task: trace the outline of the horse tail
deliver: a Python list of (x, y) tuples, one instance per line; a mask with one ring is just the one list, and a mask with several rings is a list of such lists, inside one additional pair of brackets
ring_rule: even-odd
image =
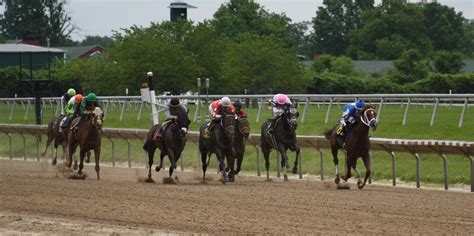
[(328, 131), (327, 129), (324, 133), (324, 134), (326, 138), (327, 139), (331, 139), (332, 134), (333, 130), (334, 129), (329, 129)]

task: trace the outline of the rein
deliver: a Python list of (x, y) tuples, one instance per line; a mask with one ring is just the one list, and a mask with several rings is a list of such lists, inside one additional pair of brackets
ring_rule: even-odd
[(366, 126), (370, 126), (370, 123), (373, 122), (371, 121), (376, 119), (374, 116), (373, 118), (369, 120), (368, 115), (367, 116), (368, 111), (376, 111), (372, 108), (368, 108), (370, 109), (366, 109), (364, 112), (362, 117), (361, 118), (362, 124), (363, 122)]

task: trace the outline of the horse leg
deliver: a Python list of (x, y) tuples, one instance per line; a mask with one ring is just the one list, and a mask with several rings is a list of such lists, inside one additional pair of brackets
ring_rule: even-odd
[(296, 157), (294, 162), (294, 166), (292, 170), (292, 173), (295, 174), (297, 173), (298, 169), (297, 165), (298, 167), (299, 158), (301, 158), (300, 153), (300, 149), (299, 147), (295, 147), (294, 150), (296, 154)]
[(269, 171), (270, 163), (269, 158), (270, 150), (265, 150), (262, 146), (262, 152), (264, 156), (265, 162), (266, 171), (267, 175), (267, 180), (270, 180), (269, 175)]
[[(41, 156), (45, 156), (49, 146), (50, 146), (51, 143), (53, 139), (53, 137), (48, 136), (48, 137), (44, 151), (41, 153)], [(53, 165), (55, 165), (54, 163)]]
[(356, 161), (355, 161), (352, 166), (352, 169), (355, 171), (356, 175), (356, 176), (358, 180), (357, 182), (358, 186), (362, 183), (361, 176), (360, 172), (356, 165), (357, 165)]
[(85, 151), (81, 150), (80, 151), (80, 160), (78, 174), (80, 175), (82, 174), (82, 170), (84, 165), (83, 164), (86, 153)]
[(201, 156), (201, 160), (203, 176), (203, 182), (205, 182), (205, 177), (208, 163), (207, 162), (207, 152), (204, 152), (202, 149), (200, 152)]
[(243, 159), (243, 155), (239, 154), (238, 154), (235, 159), (236, 159), (237, 163), (237, 167), (235, 171), (235, 174), (233, 175), (239, 175), (237, 174), (241, 171), (241, 167)]
[(235, 166), (234, 168), (235, 159), (234, 155), (226, 155), (227, 162), (227, 166), (229, 170), (229, 174), (228, 175), (230, 183), (235, 181), (234, 177), (235, 173)]
[(87, 157), (85, 160), (86, 163), (90, 163), (91, 152), (89, 150), (86, 154), (86, 158)]
[(335, 184), (338, 184), (340, 181), (339, 169), (338, 162), (339, 164), (338, 157), (338, 149), (336, 147), (332, 147), (331, 150), (333, 156), (333, 160), (335, 167), (335, 181), (334, 179)]
[(281, 157), (282, 158), (281, 163), (282, 168), (283, 172), (284, 181), (287, 182), (289, 181), (287, 173), (287, 169), (289, 169), (288, 158), (286, 151), (283, 148), (283, 151), (280, 151)]
[(367, 154), (362, 157), (366, 170), (366, 174), (363, 183), (359, 185), (359, 182), (358, 184), (358, 188), (361, 189), (365, 186), (367, 180), (371, 174), (371, 163), (370, 156)]
[[(171, 178), (173, 173), (176, 168), (177, 164), (176, 156), (174, 152), (171, 148), (168, 148), (167, 153), (168, 151), (168, 157), (171, 164), (171, 165), (169, 169), (169, 177)], [(179, 183), (179, 177), (178, 179), (175, 173), (175, 181), (176, 179)]]
[(68, 145), (68, 150), (67, 155), (68, 153), (68, 159), (66, 161), (66, 165), (69, 167), (71, 167), (72, 163), (72, 157), (77, 147), (77, 144), (75, 143), (71, 143), (69, 144)]
[(225, 183), (229, 181), (227, 174), (225, 171), (225, 157), (223, 153), (219, 150), (216, 150), (216, 155), (219, 161), (219, 169), (222, 175), (222, 183)]
[(155, 168), (156, 172), (158, 172), (162, 169), (163, 165), (163, 160), (166, 155), (167, 154), (163, 151), (160, 151), (160, 164)]
[(148, 178), (152, 179), (151, 178), (151, 170), (152, 168), (154, 155), (156, 148), (152, 148), (151, 150), (147, 150), (148, 166)]
[[(94, 150), (95, 164), (95, 168), (97, 176), (97, 180), (100, 180), (100, 169), (99, 165), (100, 155), (100, 148), (95, 148)], [(82, 157), (81, 159), (81, 165), (82, 163)], [(86, 152), (89, 153), (90, 156), (90, 152)]]
[(346, 173), (345, 175), (341, 177), (344, 181), (348, 181), (349, 178), (351, 178), (351, 167), (355, 165), (355, 162), (356, 158), (351, 155), (347, 155), (346, 164)]

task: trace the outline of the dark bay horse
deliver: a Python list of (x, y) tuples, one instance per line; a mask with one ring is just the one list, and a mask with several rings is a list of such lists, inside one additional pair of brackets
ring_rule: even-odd
[(236, 127), (234, 139), (235, 159), (237, 162), (237, 167), (235, 171), (235, 175), (236, 175), (241, 171), (241, 167), (245, 151), (245, 139), (249, 138), (250, 133), (250, 129), (248, 119), (244, 117), (239, 117), (236, 121)]
[[(365, 185), (367, 180), (371, 173), (371, 166), (369, 154), (370, 143), (369, 136), (369, 127), (375, 130), (377, 126), (376, 115), (374, 108), (370, 105), (366, 105), (361, 115), (355, 117), (355, 121), (350, 130), (347, 134), (344, 147), (343, 146), (344, 140), (336, 134), (336, 130), (339, 124), (338, 124), (332, 129), (325, 131), (325, 137), (331, 141), (331, 149), (335, 166), (336, 166), (336, 174), (335, 183), (339, 184), (340, 180), (337, 154), (338, 150), (344, 148), (347, 154), (346, 163), (346, 174), (341, 177), (346, 182), (351, 176), (351, 168), (353, 168), (357, 174), (358, 180), (357, 184), (359, 189), (362, 189)], [(356, 162), (359, 157), (361, 157), (364, 163), (366, 170), (367, 171), (363, 182), (360, 178), (360, 173), (356, 166)]]
[[(224, 115), (220, 119), (220, 120), (214, 127), (211, 132), (211, 138), (205, 138), (203, 137), (207, 124), (200, 126), (199, 149), (201, 154), (201, 158), (203, 175), (203, 181), (205, 181), (205, 175), (210, 158), (213, 153), (216, 154), (219, 164), (219, 169), (222, 175), (222, 183), (233, 182), (235, 173), (234, 168), (234, 158), (235, 154), (234, 145), (236, 118), (236, 113), (227, 110)], [(225, 160), (227, 160), (229, 173), (227, 176), (225, 165)]]
[(44, 150), (41, 155), (45, 156), (48, 148), (53, 140), (54, 142), (52, 147), (54, 151), (52, 162), (52, 166), (56, 165), (57, 161), (57, 149), (60, 144), (63, 148), (63, 159), (68, 156), (67, 155), (67, 130), (69, 129), (65, 129), (63, 132), (59, 132), (61, 120), (65, 118), (67, 116), (65, 115), (61, 115), (57, 116), (53, 116), (51, 121), (49, 122), (47, 130), (47, 137), (46, 146)]
[(288, 162), (288, 157), (286, 153), (288, 149), (296, 153), (296, 158), (294, 164), (293, 173), (297, 173), (297, 168), (298, 158), (300, 158), (300, 148), (296, 144), (296, 131), (298, 123), (297, 120), (299, 114), (295, 107), (287, 106), (282, 115), (274, 121), (273, 130), (272, 135), (268, 136), (268, 131), (271, 120), (266, 121), (262, 126), (261, 131), (261, 147), (265, 160), (265, 165), (267, 173), (267, 179), (269, 179), (269, 170), (270, 164), (269, 159), (269, 155), (272, 149), (275, 149), (282, 157), (281, 161), (281, 165), (283, 169), (284, 174), (284, 181), (288, 181), (287, 173), (287, 169), (290, 168)]
[[(151, 178), (151, 171), (153, 163), (153, 159), (155, 151), (158, 147), (160, 150), (160, 164), (154, 169), (158, 172), (160, 171), (163, 165), (163, 160), (164, 156), (168, 156), (170, 161), (171, 165), (169, 169), (169, 177), (171, 177), (173, 173), (177, 166), (177, 162), (180, 158), (186, 142), (186, 136), (190, 122), (189, 118), (187, 113), (181, 112), (176, 119), (172, 119), (167, 122), (171, 122), (166, 126), (162, 132), (161, 139), (154, 141), (153, 137), (157, 131), (161, 128), (161, 124), (154, 125), (150, 130), (147, 136), (143, 149), (147, 152), (148, 160), (148, 178)], [(179, 182), (179, 177), (175, 174), (175, 181)]]
[(75, 127), (79, 121), (80, 123), (77, 128), (77, 132), (72, 131), (68, 132), (68, 155), (67, 166), (71, 168), (72, 157), (78, 145), (80, 148), (80, 161), (78, 173), (82, 175), (83, 164), (86, 153), (91, 150), (94, 150), (95, 164), (95, 168), (98, 181), (100, 178), (99, 174), (100, 170), (99, 164), (101, 143), (101, 132), (103, 121), (103, 112), (99, 107), (95, 107), (93, 111), (88, 114), (84, 116), (82, 122), (80, 117), (75, 118), (71, 123), (71, 127)]

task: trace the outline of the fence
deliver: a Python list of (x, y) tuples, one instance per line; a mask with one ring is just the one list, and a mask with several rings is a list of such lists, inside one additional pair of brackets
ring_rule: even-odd
[[(414, 156), (416, 163), (416, 186), (420, 189), (420, 170), (421, 154), (437, 154), (442, 158), (444, 166), (444, 186), (447, 191), (448, 187), (448, 161), (446, 155), (450, 154), (463, 155), (469, 160), (471, 169), (471, 192), (474, 192), (474, 142), (431, 140), (413, 140), (395, 139), (371, 138), (371, 150), (375, 150), (387, 152), (390, 154), (392, 162), (392, 185), (396, 187), (396, 156), (395, 152), (400, 152), (409, 153)], [(47, 126), (33, 125), (12, 125), (0, 124), (0, 131), (9, 137), (9, 157), (12, 158), (12, 134), (20, 134), (23, 139), (23, 145), (25, 152), (25, 160), (26, 158), (26, 148), (25, 135), (32, 135), (36, 138), (37, 160), (39, 160), (40, 139), (39, 136), (46, 134), (46, 130)], [(131, 163), (130, 140), (135, 139), (144, 141), (149, 130), (139, 129), (127, 129), (103, 128), (103, 134), (112, 144), (112, 156), (113, 166), (115, 166), (115, 159), (114, 154), (115, 150), (114, 139), (125, 139), (128, 145), (128, 164), (131, 168)], [(324, 180), (324, 174), (323, 170), (324, 162), (322, 149), (330, 149), (330, 142), (323, 137), (319, 136), (296, 136), (299, 147), (316, 149), (320, 155), (320, 172), (321, 180)], [(252, 134), (246, 144), (257, 149), (257, 156), (258, 176), (260, 176), (261, 169), (259, 153), (260, 135), (256, 134)], [(187, 136), (188, 140), (194, 143), (198, 144), (199, 134), (196, 132), (189, 132)], [(302, 169), (300, 165), (300, 178), (302, 178)]]
[[(364, 99), (373, 104), (377, 105), (377, 120), (381, 119), (384, 105), (391, 104), (396, 104), (405, 105), (405, 109), (402, 121), (402, 125), (406, 125), (408, 120), (409, 108), (414, 104), (419, 104), (424, 106), (429, 105), (433, 106), (431, 118), (429, 121), (430, 126), (434, 126), (438, 107), (442, 104), (449, 106), (461, 106), (462, 109), (458, 123), (458, 127), (462, 127), (466, 111), (470, 106), (474, 106), (474, 94), (355, 94), (351, 95), (343, 94), (295, 94), (289, 95), (295, 103), (303, 106), (303, 112), (300, 121), (304, 123), (308, 110), (309, 104), (324, 105), (328, 106), (325, 118), (325, 123), (328, 123), (330, 119), (330, 113), (333, 105), (353, 101), (357, 99)], [(141, 119), (143, 107), (149, 104), (143, 103), (140, 96), (105, 96), (99, 98), (103, 104), (105, 115), (110, 105), (111, 106), (121, 105), (120, 121), (122, 121), (126, 106), (131, 106), (135, 105), (139, 106), (137, 116), (137, 120)], [(222, 95), (209, 95), (205, 97), (197, 94), (192, 96), (157, 96), (156, 98), (159, 104), (172, 97), (177, 97), (187, 102), (196, 104), (194, 112), (194, 122), (200, 117), (201, 108), (204, 102), (222, 97)], [(0, 103), (6, 104), (10, 109), (10, 113), (9, 120), (11, 121), (17, 106), (21, 105), (26, 107), (24, 116), (26, 120), (35, 98), (0, 98)], [(258, 112), (256, 118), (256, 123), (260, 120), (263, 107), (267, 104), (268, 100), (272, 98), (272, 95), (227, 95), (233, 99), (240, 99), (247, 103), (254, 101), (258, 106)], [(55, 114), (58, 114), (60, 110), (60, 98), (57, 97), (53, 98), (42, 98), (42, 107), (49, 105), (52, 107), (56, 105)]]

